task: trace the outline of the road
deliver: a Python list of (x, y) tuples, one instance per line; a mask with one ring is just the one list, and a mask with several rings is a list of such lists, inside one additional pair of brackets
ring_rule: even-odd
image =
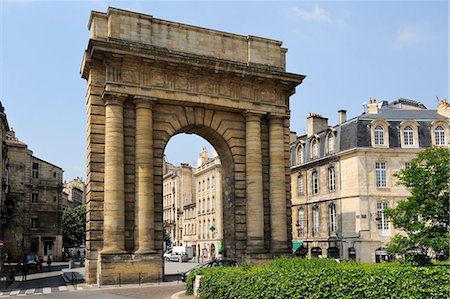
[[(67, 267), (67, 263), (55, 263), (55, 266), (50, 271), (46, 268), (39, 272), (30, 272), (26, 281), (22, 281), (22, 276), (16, 276), (16, 280), (7, 290), (0, 290), (0, 298), (17, 297), (50, 298), (93, 298), (97, 299), (108, 298), (140, 298), (159, 299), (170, 298), (173, 294), (184, 290), (184, 283), (177, 280), (179, 274), (199, 264), (192, 262), (185, 263), (171, 262), (165, 262), (165, 271), (166, 275), (165, 282), (139, 285), (105, 286), (99, 288), (94, 285), (80, 284), (76, 285), (66, 282), (61, 274), (61, 270)], [(84, 268), (77, 268), (82, 271)]]

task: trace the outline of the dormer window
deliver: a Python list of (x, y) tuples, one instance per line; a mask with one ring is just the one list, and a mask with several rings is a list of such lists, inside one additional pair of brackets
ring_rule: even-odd
[(373, 147), (380, 147), (384, 148), (389, 147), (389, 133), (388, 129), (389, 127), (389, 123), (382, 119), (377, 119), (372, 121), (370, 125), (371, 129), (371, 142)]
[(311, 154), (312, 158), (318, 158), (319, 156), (319, 143), (317, 139), (313, 139), (312, 141), (311, 148)]
[(333, 132), (330, 132), (327, 136), (327, 153), (330, 154), (335, 152), (335, 136)]
[(304, 163), (304, 146), (301, 144), (300, 143), (297, 147), (297, 164), (301, 164)]
[(449, 123), (443, 120), (437, 120), (431, 123), (431, 130), (432, 144), (439, 146), (447, 146), (448, 144), (448, 135), (450, 134), (448, 124)]
[(384, 130), (382, 126), (381, 125), (377, 125), (374, 130), (375, 136), (375, 144), (378, 145), (384, 145)]
[(414, 132), (411, 126), (408, 126), (404, 128), (403, 132), (404, 140), (404, 144), (407, 145), (413, 145), (414, 143)]
[(445, 145), (445, 131), (443, 127), (441, 126), (437, 126), (434, 130), (435, 140), (435, 144), (438, 145)]
[(418, 131), (419, 124), (414, 120), (405, 120), (400, 123), (400, 128), (401, 146), (405, 148), (416, 148), (419, 146)]

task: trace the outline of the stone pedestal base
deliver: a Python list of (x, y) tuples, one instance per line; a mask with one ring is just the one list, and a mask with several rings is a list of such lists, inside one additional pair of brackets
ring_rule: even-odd
[(97, 266), (97, 285), (133, 284), (162, 281), (164, 277), (164, 265), (163, 260), (160, 254), (153, 253), (141, 254), (110, 254), (100, 253)]

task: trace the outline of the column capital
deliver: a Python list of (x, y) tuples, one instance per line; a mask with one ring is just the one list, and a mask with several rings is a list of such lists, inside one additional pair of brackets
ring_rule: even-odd
[(134, 103), (136, 108), (147, 108), (151, 109), (157, 100), (158, 102), (158, 98), (154, 97), (136, 96), (133, 97), (133, 101)]
[(270, 113), (269, 112), (268, 117), (271, 123), (282, 123), (287, 117), (286, 115)]
[(113, 92), (109, 91), (103, 91), (102, 95), (102, 99), (105, 101), (105, 105), (118, 105), (123, 106), (123, 105), (125, 101), (128, 97), (128, 94), (122, 93)]
[(244, 113), (243, 114), (246, 119), (256, 119), (256, 118), (260, 119), (265, 115), (262, 113), (257, 111), (251, 110), (246, 110), (242, 112)]

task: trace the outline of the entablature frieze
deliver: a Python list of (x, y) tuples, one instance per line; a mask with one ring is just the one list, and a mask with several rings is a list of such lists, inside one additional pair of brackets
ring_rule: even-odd
[(284, 118), (289, 117), (289, 111), (286, 111), (286, 106), (273, 104), (260, 103), (256, 103), (252, 101), (243, 99), (237, 100), (229, 97), (219, 96), (201, 95), (197, 93), (182, 91), (176, 91), (169, 89), (151, 87), (153, 88), (138, 86), (131, 84), (122, 84), (111, 82), (105, 83), (104, 92), (109, 92), (115, 94), (120, 94), (133, 95), (133, 97), (141, 97), (154, 99), (158, 99), (159, 103), (167, 104), (190, 105), (204, 106), (212, 109), (216, 108), (216, 109), (239, 112), (239, 111), (244, 112), (251, 111), (254, 113), (262, 114), (266, 115), (268, 110), (277, 115), (282, 115)]

